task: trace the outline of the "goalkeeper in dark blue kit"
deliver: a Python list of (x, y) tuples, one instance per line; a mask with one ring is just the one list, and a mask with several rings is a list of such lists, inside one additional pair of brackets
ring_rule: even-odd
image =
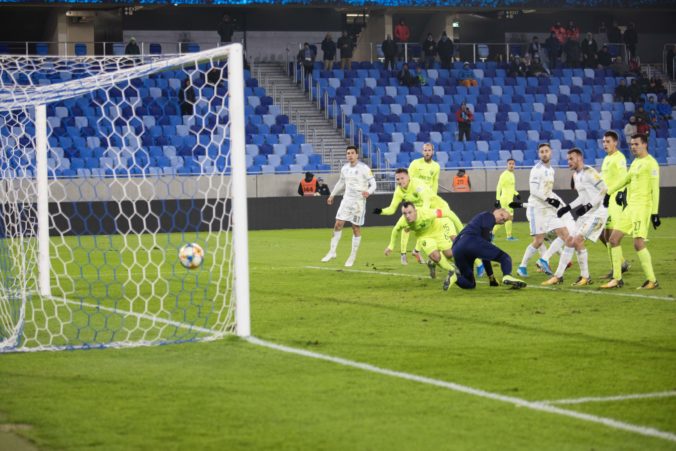
[(452, 251), (457, 270), (449, 273), (444, 282), (444, 289), (447, 290), (453, 283), (464, 289), (471, 289), (476, 287), (473, 269), (475, 259), (481, 259), (491, 286), (500, 286), (495, 278), (491, 265), (491, 261), (499, 262), (503, 274), (502, 283), (513, 288), (524, 288), (527, 284), (523, 281), (512, 277), (512, 261), (509, 255), (490, 242), (493, 228), (497, 224), (503, 224), (507, 221), (512, 219), (512, 215), (506, 210), (501, 208), (490, 212), (486, 211), (475, 216), (462, 230), (457, 236), (452, 247)]

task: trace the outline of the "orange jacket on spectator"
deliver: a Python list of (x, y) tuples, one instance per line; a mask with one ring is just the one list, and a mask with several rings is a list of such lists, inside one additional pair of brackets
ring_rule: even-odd
[(554, 33), (558, 41), (562, 44), (566, 41), (567, 37), (567, 29), (560, 25), (556, 25), (551, 27), (550, 31)]
[(462, 176), (455, 175), (453, 179), (453, 192), (470, 192), (470, 188), (469, 175), (466, 174)]
[(404, 23), (400, 23), (395, 26), (394, 35), (395, 39), (400, 42), (408, 42), (408, 41), (410, 37), (410, 30), (408, 26)]

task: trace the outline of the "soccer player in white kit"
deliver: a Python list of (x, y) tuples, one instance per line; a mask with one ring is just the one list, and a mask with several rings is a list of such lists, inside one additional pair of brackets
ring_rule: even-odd
[(563, 274), (568, 263), (572, 258), (573, 252), (576, 251), (580, 268), (580, 276), (572, 286), (584, 286), (592, 284), (588, 266), (588, 255), (584, 243), (585, 239), (596, 242), (604, 229), (608, 214), (607, 204), (608, 200), (607, 193), (607, 188), (600, 174), (592, 167), (585, 165), (583, 152), (576, 147), (568, 151), (568, 167), (574, 171), (574, 186), (578, 193), (578, 197), (574, 201), (558, 210), (557, 214), (559, 218), (570, 211), (574, 211), (577, 218), (574, 229), (567, 240), (555, 274), (541, 285), (555, 285), (563, 283)]
[[(529, 223), (530, 233), (534, 240), (526, 249), (521, 263), (516, 272), (523, 277), (528, 277), (527, 268), (528, 261), (536, 254), (542, 245), (547, 232), (554, 231), (559, 238), (564, 241), (568, 238), (568, 231), (563, 220), (556, 215), (557, 211), (563, 202), (553, 191), (554, 179), (554, 169), (550, 166), (551, 152), (550, 144), (544, 143), (539, 145), (538, 152), (540, 160), (531, 170), (529, 179), (530, 193), (528, 201), (527, 216)], [(524, 205), (520, 202), (513, 202), (509, 206), (513, 208), (518, 208)], [(538, 262), (544, 265), (545, 270), (549, 270), (547, 261), (539, 258)]]
[(351, 222), (353, 233), (351, 253), (345, 263), (346, 268), (353, 266), (361, 240), (361, 227), (364, 223), (366, 208), (366, 199), (376, 191), (376, 182), (370, 168), (364, 163), (359, 160), (357, 146), (348, 146), (346, 150), (346, 158), (348, 162), (342, 167), (340, 177), (327, 200), (328, 206), (333, 204), (334, 196), (344, 191), (344, 195), (336, 215), (336, 220), (330, 245), (330, 250), (321, 261), (327, 262), (337, 257), (336, 250), (342, 234), (342, 230), (345, 222)]

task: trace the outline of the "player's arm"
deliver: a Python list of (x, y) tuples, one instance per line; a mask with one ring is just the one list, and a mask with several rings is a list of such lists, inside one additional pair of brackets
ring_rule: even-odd
[(369, 170), (368, 186), (367, 189), (366, 193), (369, 193), (363, 197), (367, 197), (373, 194), (376, 190), (377, 186), (376, 181), (374, 177)]
[(657, 215), (659, 211), (660, 180), (659, 171), (659, 167), (656, 162), (651, 171), (650, 179), (652, 200), (652, 214)]
[(395, 248), (397, 239), (401, 231), (406, 228), (408, 224), (407, 224), (403, 214), (392, 229), (389, 244), (387, 245), (386, 252), (387, 252), (388, 248), (391, 252)]
[(394, 193), (390, 204), (388, 207), (381, 209), (378, 208), (374, 209), (374, 213), (384, 215), (391, 215), (395, 214), (400, 204), (403, 200), (403, 193), (401, 189), (397, 187)]
[(437, 165), (434, 172), (432, 176), (431, 185), (431, 190), (433, 191), (433, 195), (438, 193), (439, 181), (440, 171), (440, 167), (437, 163)]
[(342, 171), (341, 171), (339, 179), (331, 192), (330, 198), (332, 198), (339, 194), (343, 192), (345, 188), (345, 180)]
[(625, 177), (620, 178), (616, 183), (609, 187), (608, 188), (608, 194), (611, 195), (622, 189), (626, 186), (631, 182), (631, 174), (627, 171), (624, 176)]
[(455, 227), (457, 233), (461, 233), (460, 232), (464, 227), (464, 226), (459, 218), (456, 213), (449, 209), (450, 213), (449, 217), (451, 221)]

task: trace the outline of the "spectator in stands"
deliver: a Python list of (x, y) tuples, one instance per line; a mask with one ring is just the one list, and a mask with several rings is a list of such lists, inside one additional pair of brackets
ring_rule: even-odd
[(628, 64), (629, 72), (633, 74), (637, 74), (637, 75), (641, 74), (641, 66), (638, 57), (631, 57)]
[(647, 96), (647, 100), (644, 104), (644, 109), (648, 117), (648, 123), (652, 126), (650, 127), (656, 128), (658, 124), (658, 119), (659, 119), (657, 110), (658, 106), (657, 102), (657, 98), (654, 94), (649, 96)]
[(608, 42), (612, 44), (617, 44), (622, 43), (622, 34), (621, 30), (618, 26), (617, 21), (614, 20), (611, 27), (608, 30), (607, 34)]
[(319, 196), (318, 181), (312, 172), (306, 172), (304, 179), (301, 180), (298, 187), (298, 194), (301, 196)]
[(606, 44), (601, 49), (597, 54), (597, 61), (600, 66), (605, 68), (610, 66), (612, 63), (612, 57)]
[(445, 31), (443, 31), (439, 40), (437, 43), (437, 52), (439, 56), (442, 69), (450, 69), (454, 54), (454, 45), (453, 40), (448, 37)]
[(437, 45), (433, 37), (432, 33), (428, 33), (426, 40), (422, 44), (422, 48), (424, 56), (425, 62), (425, 68), (429, 69), (434, 67), (435, 59), (437, 51)]
[(572, 37), (569, 37), (564, 45), (564, 51), (566, 58), (566, 66), (570, 68), (576, 68), (580, 66), (581, 56), (581, 50), (580, 45), (578, 41)]
[(327, 33), (324, 39), (321, 44), (321, 48), (323, 52), (323, 67), (325, 71), (331, 71), (333, 67), (334, 62), (337, 51), (336, 43), (334, 42), (330, 33)]
[(394, 70), (395, 68), (395, 63), (398, 51), (397, 45), (390, 35), (388, 34), (382, 44), (381, 47), (384, 57), (384, 65), (386, 70)]
[(186, 115), (190, 116), (193, 115), (194, 109), (195, 97), (195, 93), (191, 78), (187, 77), (182, 83), (181, 88), (178, 93), (180, 106), (182, 115)]
[(676, 46), (672, 45), (670, 45), (666, 54), (667, 73), (669, 78), (673, 80), (674, 78), (674, 67), (676, 64)]
[(305, 75), (306, 78), (310, 76), (312, 72), (314, 65), (315, 58), (315, 54), (308, 42), (305, 42), (302, 49), (299, 52), (297, 56), (297, 61), (303, 66)]
[(661, 79), (654, 77), (650, 79), (650, 83), (647, 89), (647, 93), (653, 93), (658, 95), (658, 97), (666, 96), (667, 92), (666, 88), (663, 85)]
[(528, 47), (528, 52), (532, 58), (530, 59), (534, 59), (537, 54), (539, 58), (541, 49), (541, 45), (539, 42), (539, 38), (536, 36), (534, 36), (531, 42)]
[(401, 86), (405, 86), (410, 87), (417, 86), (417, 78), (411, 74), (409, 68), (408, 63), (404, 63), (401, 69), (397, 74), (397, 78)]
[(619, 84), (615, 89), (614, 94), (615, 101), (620, 102), (631, 101), (630, 95), (629, 88), (626, 84), (626, 79), (621, 78)]
[(234, 33), (235, 29), (235, 22), (228, 14), (224, 14), (220, 23), (218, 27), (217, 31), (219, 35), (221, 43), (228, 43), (232, 42), (232, 37)]
[(545, 76), (545, 77), (549, 76), (549, 73), (542, 63), (540, 59), (539, 55), (535, 55), (532, 60), (530, 64), (526, 69), (526, 75), (529, 76), (536, 76), (534, 77)]
[(629, 119), (629, 121), (625, 126), (623, 130), (624, 135), (627, 142), (627, 144), (629, 144), (632, 136), (634, 136), (637, 132), (637, 121), (636, 117), (632, 115)]
[(471, 192), (471, 183), (469, 177), (466, 173), (465, 169), (459, 169), (453, 179), (453, 192)]
[(551, 27), (550, 32), (553, 33), (561, 45), (565, 43), (567, 36), (566, 28), (562, 26), (560, 22), (557, 22)]
[(508, 74), (511, 77), (521, 77), (526, 76), (526, 72), (527, 68), (525, 64), (519, 55), (514, 55), (511, 62), (509, 67)]
[(629, 72), (629, 67), (623, 60), (621, 56), (618, 56), (610, 66), (610, 68), (615, 76), (626, 76)]
[(582, 61), (583, 66), (587, 68), (595, 68), (597, 65), (597, 57), (598, 47), (596, 41), (593, 37), (592, 33), (588, 32), (583, 42), (581, 43)]
[(572, 39), (579, 42), (580, 36), (580, 31), (579, 27), (576, 26), (572, 20), (571, 20), (566, 28), (566, 36), (568, 39)]
[(658, 105), (657, 108), (659, 118), (666, 121), (670, 120), (672, 116), (672, 108), (668, 101), (666, 96), (662, 98), (662, 99)]
[(140, 55), (140, 49), (136, 41), (135, 37), (131, 37), (128, 43), (125, 48), (125, 55)]
[(561, 54), (562, 45), (554, 31), (552, 31), (549, 38), (545, 41), (544, 46), (546, 50), (548, 59), (548, 63), (550, 68), (556, 68), (558, 64), (558, 60)]
[(458, 138), (459, 141), (470, 141), (471, 125), (472, 121), (473, 123), (474, 117), (472, 110), (466, 105), (466, 102), (463, 102), (460, 107), (456, 112), (456, 119), (458, 123), (458, 131), (459, 129)]
[(466, 87), (474, 87), (478, 86), (478, 83), (474, 76), (474, 73), (470, 67), (469, 61), (463, 64), (463, 69), (460, 70), (458, 76), (459, 80), (459, 84)]
[(354, 44), (352, 38), (348, 34), (346, 30), (344, 30), (341, 37), (337, 40), (337, 46), (340, 51), (341, 65), (341, 70), (350, 69), (351, 60), (353, 55)]
[(323, 196), (330, 196), (330, 190), (327, 184), (323, 182), (325, 181), (320, 177), (317, 179), (318, 183), (318, 193)]
[(627, 28), (624, 33), (623, 38), (625, 44), (629, 53), (630, 57), (636, 57), (636, 48), (638, 41), (638, 36), (635, 28), (635, 24), (633, 22), (628, 24)]
[(668, 97), (669, 104), (673, 107), (671, 108), (676, 107), (676, 91), (675, 91)]
[(641, 134), (645, 134), (647, 137), (650, 133), (651, 129), (651, 127), (647, 120), (646, 120), (642, 117), (637, 115), (637, 133)]
[(408, 42), (410, 38), (410, 30), (408, 26), (402, 18), (399, 22), (395, 27), (394, 32), (394, 36), (397, 42), (404, 43)]
[(597, 33), (600, 34), (607, 34), (607, 29), (606, 25), (604, 21), (601, 21)]
[(418, 86), (426, 86), (428, 82), (427, 83), (427, 78), (420, 65), (418, 65), (415, 70), (416, 72), (415, 74), (417, 87)]
[(630, 101), (634, 102), (635, 103), (639, 101), (641, 96), (641, 88), (639, 84), (637, 79), (633, 78), (635, 79), (632, 79), (628, 89), (629, 89), (629, 93)]

